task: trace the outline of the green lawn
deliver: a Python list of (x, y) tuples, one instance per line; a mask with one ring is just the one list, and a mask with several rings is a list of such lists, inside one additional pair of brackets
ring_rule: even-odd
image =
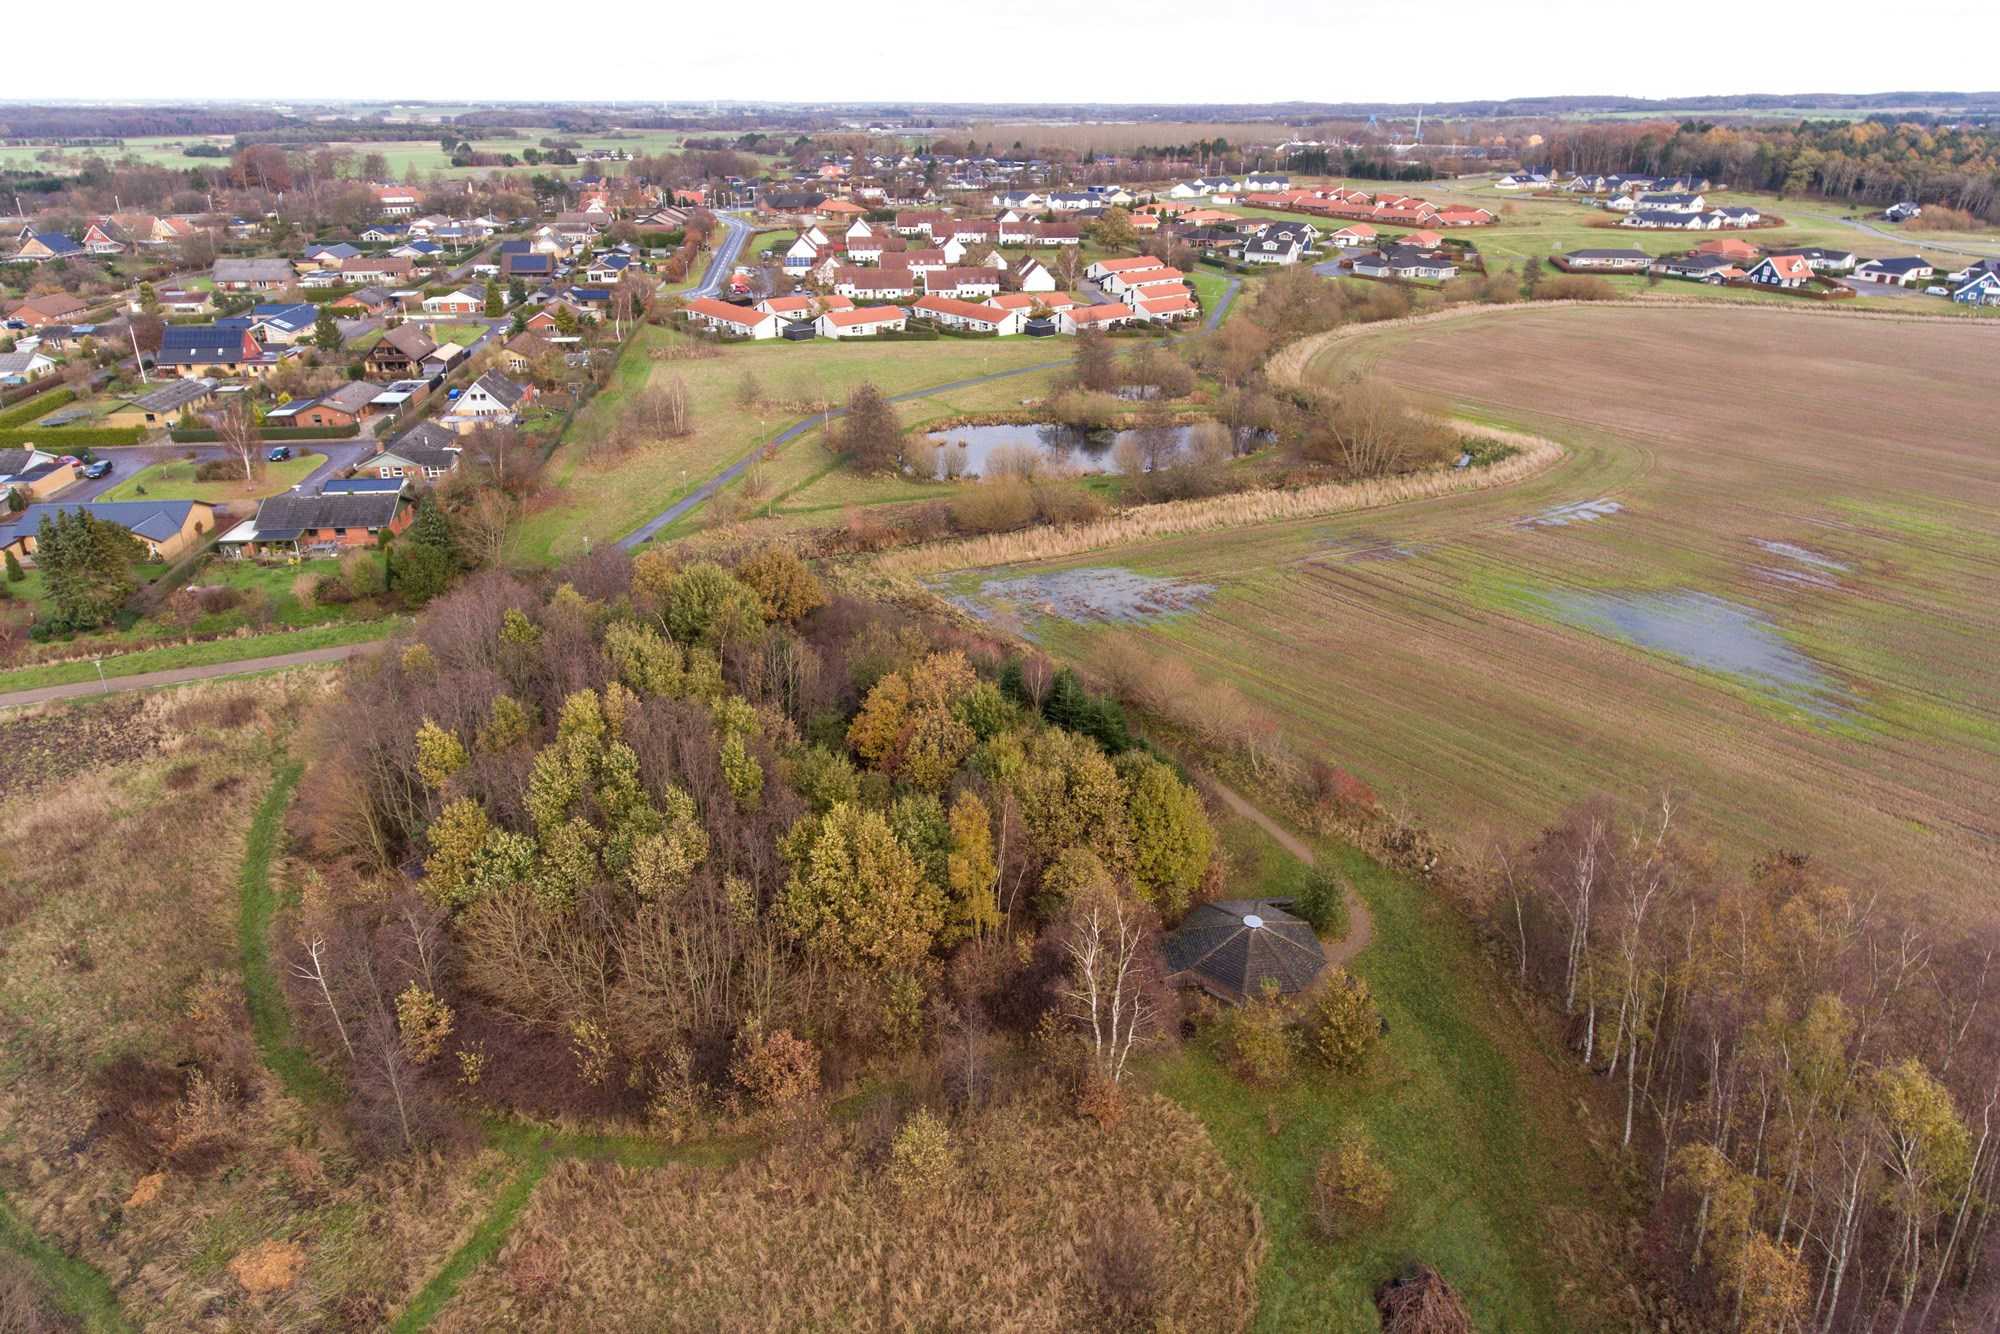
[[(793, 344), (776, 341), (723, 346), (718, 355), (699, 360), (654, 360), (652, 353), (684, 339), (678, 332), (649, 327), (631, 341), (609, 385), (580, 414), (551, 462), (553, 502), (521, 523), (512, 537), (513, 557), (535, 563), (552, 563), (631, 531), (690, 489), (799, 420), (801, 401), (841, 401), (866, 380), (891, 394), (997, 372), (1068, 361), (1068, 348), (1026, 338), (898, 343), (851, 340)], [(590, 461), (587, 442), (601, 438), (648, 382), (684, 379), (694, 406), (695, 431), (689, 438), (646, 443), (614, 462)], [(941, 415), (959, 404), (990, 403), (997, 397), (1012, 403), (1047, 392), (1046, 377), (1026, 373), (941, 399), (912, 404), (908, 408)], [(755, 376), (770, 402), (746, 408), (737, 399), (745, 373)], [(801, 439), (786, 447), (787, 455), (808, 443)]]
[(424, 326), (428, 335), (439, 344), (450, 342), (468, 348), (487, 332), (487, 325), (472, 323), (439, 323)]
[[(1463, 1293), (1481, 1330), (1559, 1330), (1570, 1326), (1555, 1302), (1560, 1281), (1548, 1238), (1570, 1218), (1601, 1210), (1608, 1196), (1575, 1122), (1572, 1089), (1532, 1086), (1537, 1071), (1550, 1071), (1463, 924), (1422, 887), (1346, 847), (1321, 847), (1317, 854), (1353, 880), (1374, 916), (1376, 939), (1351, 965), (1375, 992), (1390, 1031), (1370, 1070), (1343, 1079), (1311, 1071), (1288, 1087), (1265, 1091), (1247, 1086), (1227, 1068), (1206, 1035), (1148, 1064), (1142, 1076), (1195, 1112), (1257, 1199), (1272, 1243), (1260, 1278), (1257, 1330), (1375, 1328), (1372, 1290), (1413, 1258), (1433, 1264)], [(1307, 1192), (1317, 1154), (1348, 1126), (1362, 1128), (1395, 1178), (1394, 1202), (1382, 1223), (1335, 1246), (1320, 1240), (1311, 1225)], [(1224, 841), (1236, 854), (1244, 894), (1288, 893), (1304, 868), (1259, 831), (1249, 837), (1231, 821), (1223, 826)]]
[(148, 466), (103, 494), (100, 500), (117, 501), (151, 498), (187, 498), (218, 504), (262, 498), (291, 488), (325, 461), (324, 454), (306, 453), (277, 463), (265, 462), (263, 476), (247, 484), (240, 479), (207, 483), (195, 480), (197, 463), (183, 459)]
[[(105, 656), (102, 660), (103, 675), (110, 677), (234, 662), (386, 638), (405, 623), (400, 617), (377, 620), (336, 623), (311, 628), (202, 641)], [(0, 672), (0, 693), (97, 679), (98, 667), (88, 660), (75, 660)]]

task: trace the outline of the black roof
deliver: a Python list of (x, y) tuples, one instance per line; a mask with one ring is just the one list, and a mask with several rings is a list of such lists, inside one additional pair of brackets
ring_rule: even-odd
[(1169, 973), (1189, 975), (1206, 989), (1232, 999), (1247, 999), (1260, 994), (1266, 977), (1275, 981), (1281, 994), (1293, 994), (1311, 987), (1327, 961), (1312, 926), (1272, 900), (1230, 900), (1203, 904), (1190, 913), (1181, 926), (1164, 939), (1163, 951)]
[(401, 498), (395, 493), (375, 493), (303, 495), (293, 491), (264, 499), (260, 504), (255, 521), (256, 538), (260, 541), (282, 541), (294, 539), (305, 530), (323, 528), (354, 528), (375, 529), (385, 527), (394, 519)]
[(244, 359), (244, 329), (214, 324), (201, 325), (168, 325), (163, 330), (161, 347), (156, 359), (157, 364), (180, 363), (239, 362)]

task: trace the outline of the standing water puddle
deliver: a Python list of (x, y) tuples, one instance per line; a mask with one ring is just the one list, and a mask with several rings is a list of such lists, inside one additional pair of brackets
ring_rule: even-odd
[(1563, 591), (1540, 594), (1559, 620), (1676, 658), (1699, 668), (1734, 677), (1800, 706), (1821, 719), (1839, 716), (1854, 703), (1851, 696), (1781, 634), (1768, 618), (1749, 607), (1701, 592), (1624, 594)]
[(947, 599), (984, 621), (1020, 624), (1032, 615), (1051, 616), (1074, 622), (1111, 622), (1138, 624), (1193, 609), (1213, 594), (1214, 586), (1184, 580), (1151, 577), (1117, 567), (1098, 567), (983, 580), (974, 592), (949, 595)]
[(1556, 506), (1517, 521), (1520, 527), (1565, 527), (1578, 523), (1586, 523), (1620, 513), (1624, 508), (1621, 502), (1605, 498), (1601, 498)]

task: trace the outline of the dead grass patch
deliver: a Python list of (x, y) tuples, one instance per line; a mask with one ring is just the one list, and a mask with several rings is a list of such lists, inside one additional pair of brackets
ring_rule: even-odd
[[(1257, 1208), (1228, 1170), (1198, 1121), (1171, 1101), (1151, 1095), (1135, 1098), (1115, 1128), (1106, 1130), (1054, 1104), (1014, 1103), (952, 1128), (959, 1161), (947, 1184), (918, 1199), (896, 1189), (865, 1129), (847, 1124), (787, 1139), (757, 1159), (719, 1170), (675, 1164), (654, 1170), (571, 1161), (552, 1166), (498, 1260), (473, 1276), (435, 1327), (458, 1332), (506, 1327), (790, 1330), (805, 1328), (1052, 1330), (1133, 1328), (1242, 1329), (1251, 1319), (1264, 1243)], [(646, 1245), (606, 1247), (605, 1237), (645, 1237)]]

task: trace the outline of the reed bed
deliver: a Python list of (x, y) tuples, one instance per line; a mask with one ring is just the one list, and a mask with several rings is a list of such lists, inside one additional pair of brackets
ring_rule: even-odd
[(1518, 483), (1547, 470), (1565, 455), (1562, 447), (1546, 439), (1459, 423), (1461, 433), (1500, 440), (1520, 451), (1492, 465), (1476, 469), (1431, 471), (1389, 478), (1323, 484), (1290, 490), (1257, 491), (1144, 506), (1085, 524), (1038, 528), (915, 546), (886, 554), (874, 561), (873, 571), (889, 578), (911, 578), (957, 570), (1054, 560), (1148, 540), (1365, 510)]

